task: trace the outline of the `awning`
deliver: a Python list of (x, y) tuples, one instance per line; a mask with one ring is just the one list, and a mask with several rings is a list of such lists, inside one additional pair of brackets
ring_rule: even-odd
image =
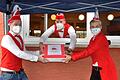
[(64, 12), (62, 13), (67, 12), (86, 12), (95, 11), (96, 6), (97, 7), (99, 11), (112, 11), (112, 10), (116, 11), (120, 11), (120, 0), (1, 0), (0, 3), (0, 11), (4, 12), (5, 13), (9, 12), (7, 11), (12, 11), (13, 6), (17, 4), (18, 5), (22, 8), (22, 9), (21, 13), (24, 14), (39, 13), (53, 13)]

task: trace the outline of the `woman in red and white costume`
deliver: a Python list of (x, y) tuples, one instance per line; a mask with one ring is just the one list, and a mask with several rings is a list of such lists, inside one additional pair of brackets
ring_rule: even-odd
[(90, 29), (93, 35), (93, 37), (91, 39), (87, 48), (80, 52), (72, 52), (74, 53), (70, 56), (71, 55), (66, 55), (66, 59), (65, 62), (68, 63), (70, 59), (71, 60), (72, 59), (74, 61), (81, 59), (86, 58), (90, 56), (92, 60), (92, 73), (90, 79), (91, 80), (118, 80), (117, 74), (116, 67), (113, 61), (111, 55), (110, 57), (109, 47), (109, 43), (106, 37), (102, 32), (101, 29), (102, 31), (102, 25), (101, 21), (100, 21), (98, 16), (96, 18), (96, 15), (98, 15), (98, 13), (97, 13), (91, 22), (90, 23)]
[(74, 50), (76, 42), (76, 34), (74, 28), (66, 22), (65, 18), (63, 13), (60, 13), (56, 14), (56, 19), (55, 24), (54, 24), (48, 29), (43, 33), (40, 39), (40, 44), (44, 44), (42, 43), (45, 42), (48, 38), (50, 35), (55, 34), (55, 36), (53, 37), (58, 38), (65, 38), (69, 37), (70, 39), (70, 43), (69, 47), (66, 51), (66, 54), (72, 54), (70, 53)]
[[(31, 61), (35, 62), (40, 61), (44, 63), (45, 62), (47, 62), (47, 60), (42, 57), (42, 54), (39, 54), (39, 51), (34, 52), (34, 54), (30, 52), (29, 53), (25, 52), (24, 47), (25, 49), (24, 44), (24, 43), (21, 36), (20, 35), (21, 29), (21, 25), (20, 27), (21, 23), (20, 13), (19, 10), (20, 8), (16, 5), (14, 8), (17, 10), (13, 10), (12, 15), (12, 17), (8, 20), (8, 24), (10, 28), (10, 29), (7, 35), (4, 35), (1, 42), (1, 47), (2, 53), (1, 64), (0, 68), (1, 72), (0, 76), (0, 80), (28, 80), (28, 79), (25, 73), (24, 72), (22, 65), (22, 59)], [(18, 8), (15, 8), (16, 7)]]

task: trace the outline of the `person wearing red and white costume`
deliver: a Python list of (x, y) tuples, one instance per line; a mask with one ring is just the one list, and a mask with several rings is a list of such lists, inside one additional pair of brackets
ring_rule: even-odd
[(58, 38), (65, 38), (69, 37), (70, 39), (70, 43), (69, 48), (64, 52), (67, 54), (72, 54), (70, 53), (74, 50), (76, 42), (76, 34), (74, 28), (66, 22), (65, 18), (63, 13), (58, 13), (57, 15), (56, 13), (56, 18), (55, 25), (54, 23), (51, 27), (50, 25), (50, 28), (45, 31), (42, 35), (40, 39), (40, 45), (44, 43), (48, 38), (50, 36), (53, 34), (55, 34), (55, 36), (53, 37)]
[(10, 29), (7, 35), (4, 35), (1, 42), (1, 50), (2, 54), (1, 63), (0, 69), (1, 71), (0, 80), (28, 80), (28, 79), (25, 73), (24, 72), (22, 65), (22, 59), (31, 61), (35, 62), (40, 61), (44, 63), (48, 61), (42, 57), (44, 56), (41, 54), (39, 54), (39, 51), (33, 52), (34, 53), (28, 52), (30, 53), (25, 52), (24, 48), (25, 50), (25, 48), (23, 40), (21, 36), (20, 35), (21, 29), (21, 25), (20, 27), (21, 23), (20, 13), (19, 9), (21, 9), (17, 6), (17, 8), (15, 8), (16, 6), (14, 7), (15, 9), (14, 11), (13, 9), (12, 16), (8, 21), (8, 24), (10, 28)]
[(67, 63), (71, 60), (75, 61), (81, 59), (86, 58), (90, 56), (92, 60), (92, 71), (91, 75), (90, 80), (118, 80), (116, 67), (113, 61), (111, 55), (110, 57), (109, 47), (109, 43), (106, 37), (102, 32), (101, 29), (102, 31), (102, 23), (99, 18), (98, 13), (98, 11), (96, 11), (96, 14), (94, 18), (93, 19), (92, 21), (91, 19), (90, 25), (90, 29), (93, 35), (93, 37), (91, 39), (87, 48), (80, 52), (72, 52), (74, 53), (70, 56), (71, 55), (66, 55), (66, 59), (65, 62)]

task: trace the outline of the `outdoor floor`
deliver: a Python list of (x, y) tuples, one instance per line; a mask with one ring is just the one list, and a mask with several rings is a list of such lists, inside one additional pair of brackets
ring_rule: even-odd
[[(23, 62), (25, 70), (29, 78), (29, 80), (89, 80), (91, 69), (91, 61), (90, 56), (89, 58), (83, 59), (76, 62), (71, 62), (67, 64), (63, 63), (49, 63), (45, 64), (38, 62), (39, 63), (34, 63), (27, 61), (25, 61)], [(110, 52), (113, 59), (116, 65), (119, 78), (119, 80), (120, 80), (120, 49), (110, 49)]]

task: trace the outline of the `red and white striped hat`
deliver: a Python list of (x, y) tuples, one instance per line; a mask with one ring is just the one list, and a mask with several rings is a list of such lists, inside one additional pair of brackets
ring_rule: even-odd
[(11, 24), (13, 20), (20, 20), (21, 22), (20, 13), (21, 8), (17, 5), (15, 5), (13, 9), (11, 18), (8, 20), (8, 25), (10, 25)]

